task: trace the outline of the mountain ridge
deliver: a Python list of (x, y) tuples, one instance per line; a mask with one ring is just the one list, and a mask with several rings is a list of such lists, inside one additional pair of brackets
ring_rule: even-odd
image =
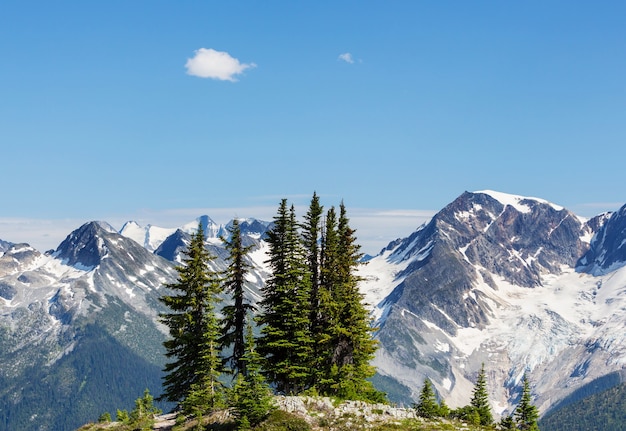
[[(626, 340), (619, 330), (626, 322), (625, 285), (626, 205), (618, 211), (586, 219), (545, 200), (489, 191), (463, 193), (408, 236), (391, 242), (358, 271), (363, 278), (360, 287), (378, 325), (379, 352), (374, 363), (380, 373), (376, 381), (395, 384), (415, 400), (425, 378), (430, 378), (439, 395), (452, 407), (466, 405), (481, 363), (486, 363), (492, 405), (497, 415), (508, 414), (519, 396), (521, 375), (528, 371), (541, 413), (593, 380), (626, 367)], [(25, 369), (24, 355), (48, 370), (60, 359), (71, 354), (81, 342), (80, 328), (93, 323), (138, 356), (159, 368), (164, 329), (158, 325), (159, 296), (176, 275), (173, 268), (180, 260), (180, 254), (198, 223), (206, 227), (207, 248), (216, 256), (215, 269), (224, 269), (226, 256), (220, 236), (228, 236), (228, 225), (217, 225), (206, 215), (170, 231), (129, 221), (118, 232), (105, 222), (88, 222), (73, 231), (53, 253), (42, 253), (25, 244), (0, 243), (0, 344), (9, 346), (18, 341), (18, 348), (7, 348), (0, 358), (7, 383)], [(250, 256), (252, 269), (245, 292), (254, 304), (261, 298), (259, 289), (267, 275), (265, 233), (272, 223), (247, 218), (241, 224), (247, 244), (255, 246)], [(411, 403), (411, 399), (400, 398), (396, 402)], [(140, 388), (132, 396), (133, 401), (144, 388)], [(0, 391), (1, 400), (9, 394)]]
[[(612, 331), (620, 326), (611, 326), (597, 317), (606, 311), (583, 311), (601, 308), (592, 302), (598, 283), (606, 282), (584, 272), (577, 266), (578, 258), (587, 251), (596, 226), (602, 225), (602, 216), (586, 219), (578, 217), (563, 208), (545, 201), (505, 195), (505, 204), (488, 193), (465, 192), (406, 239), (398, 242), (370, 261), (380, 270), (380, 260), (385, 259), (392, 266), (396, 265), (394, 288), (376, 307), (382, 348), (376, 361), (379, 371), (389, 376), (402, 375), (400, 382), (417, 393), (424, 375), (432, 380), (440, 394), (453, 405), (462, 405), (481, 361), (493, 366), (491, 394), (498, 414), (506, 414), (512, 407), (524, 371), (540, 380), (535, 387), (538, 393), (545, 393), (538, 399), (543, 412), (549, 408), (553, 397), (565, 396), (549, 387), (564, 385), (578, 386), (595, 377), (591, 363), (606, 361), (613, 355), (622, 355), (623, 339), (607, 348), (574, 348), (581, 345), (598, 346), (592, 341), (584, 341), (579, 333), (596, 335), (610, 343)], [(534, 344), (515, 345), (516, 334), (523, 327)], [(548, 375), (558, 375), (564, 365), (571, 368), (571, 377), (557, 382)], [(621, 301), (618, 284), (612, 297), (603, 290), (604, 301)], [(556, 294), (565, 288), (560, 282), (574, 287), (570, 296)], [(557, 367), (548, 363), (560, 354), (567, 356)], [(564, 301), (581, 315), (574, 315), (559, 303)], [(547, 293), (555, 306), (539, 302)], [(614, 264), (622, 279), (624, 262)], [(364, 290), (372, 289), (377, 283), (365, 281)], [(613, 318), (622, 323), (625, 317), (618, 312)], [(580, 305), (579, 297), (588, 298), (589, 304)], [(621, 363), (615, 361), (610, 369), (621, 368)], [(535, 301), (531, 307), (519, 298)], [(604, 326), (606, 331), (594, 330), (594, 325)], [(499, 318), (504, 328), (496, 327)], [(365, 279), (376, 280), (372, 273)], [(400, 372), (396, 370), (399, 364), (404, 366)], [(506, 324), (515, 329), (507, 332)], [(578, 355), (586, 360), (576, 362)]]

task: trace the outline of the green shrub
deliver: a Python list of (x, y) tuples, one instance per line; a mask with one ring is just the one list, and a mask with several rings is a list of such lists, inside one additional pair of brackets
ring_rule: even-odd
[(107, 423), (111, 422), (112, 419), (110, 414), (109, 412), (105, 412), (99, 417), (98, 422), (101, 423)]
[(259, 431), (311, 431), (311, 426), (302, 418), (290, 413), (280, 410), (274, 410), (267, 419), (255, 429)]

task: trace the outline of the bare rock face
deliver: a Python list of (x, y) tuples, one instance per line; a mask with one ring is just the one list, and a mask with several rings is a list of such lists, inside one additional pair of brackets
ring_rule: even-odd
[[(573, 391), (609, 373), (621, 370), (626, 356), (626, 340), (621, 329), (626, 323), (626, 300), (622, 294), (626, 275), (626, 207), (614, 214), (584, 219), (563, 208), (543, 200), (486, 191), (462, 194), (407, 238), (393, 242), (377, 256), (368, 261), (368, 265), (393, 276), (387, 283), (391, 292), (375, 305), (380, 346), (375, 362), (380, 374), (395, 380), (416, 399), (425, 377), (430, 378), (440, 395), (452, 406), (466, 405), (481, 364), (486, 364), (494, 410), (498, 415), (510, 412), (520, 392), (519, 382), (524, 372), (531, 372), (542, 412)], [(367, 292), (381, 278), (364, 270), (363, 290)], [(382, 292), (386, 288), (375, 285)]]
[(607, 273), (616, 268), (622, 266), (626, 263), (626, 204), (618, 211), (605, 217), (606, 221), (599, 229), (597, 234), (592, 241), (588, 252), (579, 260), (578, 264), (580, 272), (586, 272), (599, 275)]
[(498, 276), (512, 284), (530, 288), (541, 286), (545, 274), (559, 274), (564, 266), (573, 267), (578, 259), (589, 247), (583, 240), (588, 226), (571, 212), (542, 201), (520, 198), (515, 201), (515, 205), (505, 204), (488, 194), (466, 192), (434, 216), (430, 223), (402, 242), (393, 253), (403, 255), (405, 259), (422, 254), (423, 258), (414, 260), (401, 274), (407, 276), (386, 301), (399, 308), (405, 309), (437, 325), (453, 336), (459, 326), (483, 328), (492, 313), (491, 305), (479, 295), (467, 296), (479, 280), (494, 286), (493, 276)]

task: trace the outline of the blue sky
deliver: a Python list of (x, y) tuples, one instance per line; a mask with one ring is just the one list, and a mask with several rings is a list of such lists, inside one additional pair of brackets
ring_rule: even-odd
[(50, 249), (84, 221), (105, 219), (119, 229), (126, 219), (171, 228), (206, 213), (220, 223), (236, 216), (271, 219), (282, 197), (304, 208), (315, 190), (327, 207), (344, 201), (368, 253), (390, 240), (405, 235), (463, 192), (487, 189), (546, 199), (586, 217), (626, 204), (623, 172), (626, 144), (626, 2), (531, 1), (332, 1), (55, 1), (3, 0), (0, 6), (0, 137), (3, 182), (0, 238)]

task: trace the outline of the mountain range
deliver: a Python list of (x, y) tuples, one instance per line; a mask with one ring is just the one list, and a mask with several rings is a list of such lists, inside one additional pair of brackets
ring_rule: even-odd
[[(545, 200), (489, 191), (463, 193), (406, 238), (398, 238), (365, 262), (360, 271), (362, 292), (371, 309), (380, 346), (374, 363), (378, 371), (373, 382), (395, 402), (408, 405), (417, 399), (425, 377), (431, 380), (437, 392), (452, 407), (467, 405), (481, 365), (485, 363), (490, 399), (496, 416), (509, 414), (519, 400), (521, 377), (528, 372), (535, 403), (542, 415), (579, 398), (622, 383), (626, 374), (626, 209), (586, 219)], [(202, 223), (210, 251), (216, 256), (214, 269), (224, 269), (226, 256), (220, 236), (228, 235), (228, 225), (217, 225), (206, 215), (173, 230), (149, 225), (145, 228), (130, 220), (118, 232), (105, 222), (91, 221), (75, 229), (54, 251), (42, 253), (26, 244), (14, 244), (0, 240), (0, 429), (70, 430), (95, 419), (104, 411), (130, 407), (145, 388), (159, 395), (165, 330), (156, 317), (163, 309), (158, 299), (177, 276), (174, 268), (193, 231)], [(248, 218), (239, 222), (247, 244), (253, 245), (246, 293), (253, 302), (260, 300), (260, 288), (267, 277), (265, 233), (272, 223)]]

